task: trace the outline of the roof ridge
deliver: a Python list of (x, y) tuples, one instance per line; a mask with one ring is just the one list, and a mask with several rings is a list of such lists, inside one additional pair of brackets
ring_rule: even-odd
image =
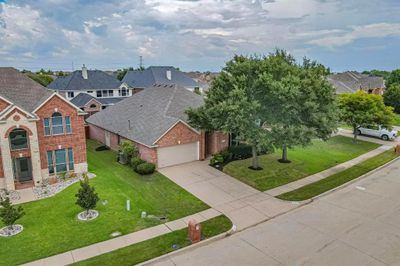
[(175, 83), (174, 88), (174, 89), (170, 98), (169, 99), (167, 104), (164, 110), (163, 115), (166, 117), (171, 117), (167, 115), (167, 113), (172, 102), (172, 101), (174, 98), (176, 94), (177, 89), (177, 85)]

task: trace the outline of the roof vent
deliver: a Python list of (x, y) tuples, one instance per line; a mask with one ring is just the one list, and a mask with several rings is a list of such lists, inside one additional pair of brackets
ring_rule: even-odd
[(166, 73), (166, 77), (168, 80), (172, 80), (172, 74), (171, 70), (167, 70)]
[(86, 64), (83, 64), (82, 71), (82, 75), (83, 79), (88, 79), (88, 75), (86, 66), (84, 65)]

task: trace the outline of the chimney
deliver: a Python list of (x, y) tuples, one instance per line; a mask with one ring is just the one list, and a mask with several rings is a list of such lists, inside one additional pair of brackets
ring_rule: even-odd
[(84, 65), (86, 64), (83, 64), (82, 71), (82, 75), (83, 79), (88, 79), (88, 75), (86, 66)]
[(171, 70), (167, 70), (166, 73), (166, 78), (169, 80), (173, 79), (172, 78), (172, 74)]

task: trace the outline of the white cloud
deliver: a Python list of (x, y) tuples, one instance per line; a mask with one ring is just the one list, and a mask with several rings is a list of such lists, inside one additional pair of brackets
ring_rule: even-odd
[(392, 36), (400, 36), (400, 24), (379, 23), (377, 24), (373, 24), (358, 26), (351, 26), (349, 31), (344, 34), (340, 35), (330, 36), (325, 37), (316, 39), (309, 41), (310, 44), (331, 48), (340, 47), (351, 43), (359, 39), (368, 38), (382, 38)]

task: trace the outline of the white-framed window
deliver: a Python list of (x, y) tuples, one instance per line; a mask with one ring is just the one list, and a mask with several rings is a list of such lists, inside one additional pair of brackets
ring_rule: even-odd
[(97, 90), (96, 93), (96, 97), (102, 97), (102, 91), (101, 90)]
[(119, 96), (127, 96), (127, 89), (123, 87), (123, 89), (122, 87), (119, 91)]
[(108, 95), (109, 97), (113, 97), (114, 95), (114, 91), (112, 90), (108, 90)]
[(67, 94), (68, 98), (74, 98), (74, 92), (72, 91), (68, 91)]
[(71, 121), (70, 116), (65, 116), (65, 123), (66, 133), (69, 134), (72, 132), (71, 123)]
[(61, 114), (62, 113), (56, 112), (54, 114), (53, 112), (51, 123), (52, 123), (52, 127), (51, 127), (53, 136), (54, 135), (59, 135), (64, 133), (63, 118)]
[(70, 146), (70, 148), (64, 149), (60, 149), (47, 151), (47, 155), (48, 167), (49, 174), (51, 174), (70, 171), (74, 170), (74, 161), (73, 150)]

